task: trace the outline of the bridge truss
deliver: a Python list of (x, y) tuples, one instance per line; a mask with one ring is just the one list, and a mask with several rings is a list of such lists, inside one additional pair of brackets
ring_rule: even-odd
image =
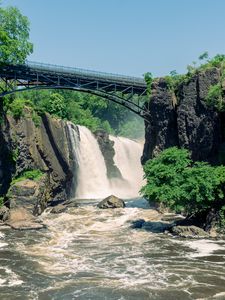
[(114, 74), (67, 67), (32, 62), (28, 62), (24, 65), (4, 65), (0, 66), (0, 97), (10, 94), (20, 92), (25, 90), (52, 89), (65, 89), (88, 93), (99, 96), (119, 104), (125, 107), (145, 119), (150, 114), (145, 103), (147, 99), (147, 88), (144, 79), (136, 77), (126, 76)]

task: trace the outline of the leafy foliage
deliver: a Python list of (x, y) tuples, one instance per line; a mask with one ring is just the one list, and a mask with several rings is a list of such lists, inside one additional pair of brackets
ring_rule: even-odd
[(11, 185), (17, 182), (22, 181), (28, 179), (32, 180), (37, 181), (43, 176), (43, 172), (38, 169), (34, 169), (36, 170), (29, 170), (25, 171), (21, 174), (12, 180), (12, 181)]
[(4, 9), (0, 7), (0, 63), (6, 63), (23, 64), (27, 56), (33, 52), (33, 45), (29, 41), (29, 22), (27, 17), (23, 16), (17, 8), (13, 7), (9, 7)]
[(4, 197), (1, 196), (0, 199), (0, 207), (2, 207), (4, 203)]
[(148, 72), (144, 74), (144, 78), (147, 85), (147, 93), (150, 98), (151, 95), (151, 86), (153, 81), (153, 77), (151, 72)]
[(147, 180), (147, 184), (141, 189), (141, 193), (148, 198), (150, 202), (155, 202), (162, 203), (174, 210), (179, 212), (182, 211), (188, 214), (193, 214), (208, 210), (212, 207), (222, 207), (224, 203), (225, 192), (224, 188), (225, 178), (225, 166), (213, 167), (206, 163), (200, 162), (193, 163), (190, 158), (187, 150), (173, 147), (163, 151), (155, 158), (147, 162), (144, 167), (145, 177)]
[(218, 84), (211, 86), (206, 97), (206, 103), (210, 106), (217, 108), (219, 111), (223, 111), (225, 108), (224, 102), (223, 99), (223, 93), (220, 82)]
[[(20, 93), (20, 98), (24, 99), (25, 103), (30, 103), (30, 99), (32, 99), (32, 106), (35, 112), (40, 115), (44, 112), (47, 112), (57, 117), (71, 121), (75, 124), (86, 126), (93, 131), (98, 129), (102, 129), (112, 134), (116, 134), (126, 136), (133, 138), (143, 137), (144, 129), (143, 120), (120, 105), (93, 95), (70, 91), (59, 91), (57, 92), (49, 90), (32, 91)], [(12, 105), (8, 105), (10, 111)], [(35, 117), (35, 122), (37, 118)]]

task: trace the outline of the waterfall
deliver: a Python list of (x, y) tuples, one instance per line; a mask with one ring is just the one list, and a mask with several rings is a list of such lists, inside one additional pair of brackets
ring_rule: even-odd
[(122, 198), (130, 198), (135, 197), (139, 195), (139, 191), (143, 183), (143, 170), (140, 161), (143, 149), (143, 145), (140, 143), (134, 141), (127, 138), (110, 136), (110, 139), (114, 142), (114, 146), (115, 154), (114, 161), (116, 165), (119, 169), (122, 175), (123, 180), (119, 179), (114, 179), (110, 181), (112, 185), (114, 190), (115, 190), (120, 194)]
[(80, 199), (100, 199), (113, 194), (118, 197), (123, 198), (133, 198), (138, 196), (138, 193), (142, 184), (143, 173), (140, 161), (143, 147), (142, 145), (126, 138), (109, 136), (114, 143), (115, 154), (114, 161), (121, 173), (123, 178), (118, 178), (108, 179), (106, 164), (98, 143), (95, 137), (90, 130), (83, 126), (76, 126), (76, 128), (70, 123), (68, 123), (69, 134), (75, 157), (77, 162), (78, 168), (76, 176), (76, 192), (74, 193), (74, 197)]

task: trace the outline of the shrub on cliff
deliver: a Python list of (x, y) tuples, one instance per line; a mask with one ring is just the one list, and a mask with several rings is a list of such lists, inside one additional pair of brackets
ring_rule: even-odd
[(193, 163), (190, 158), (188, 151), (184, 149), (180, 149), (173, 147), (163, 151), (155, 158), (146, 162), (144, 167), (145, 177), (147, 179), (147, 183), (141, 190), (142, 195), (149, 199), (150, 202), (154, 202), (161, 203), (170, 208), (178, 212), (182, 212), (191, 215), (210, 210), (213, 207), (219, 210), (224, 206), (225, 190), (224, 184), (225, 182), (225, 167), (223, 166), (214, 167), (204, 162), (199, 162)]
[(215, 85), (212, 85), (209, 89), (208, 93), (206, 97), (206, 102), (208, 106), (214, 107), (218, 110), (220, 111), (224, 111), (225, 107), (224, 108), (223, 93), (222, 88), (220, 83), (219, 83)]

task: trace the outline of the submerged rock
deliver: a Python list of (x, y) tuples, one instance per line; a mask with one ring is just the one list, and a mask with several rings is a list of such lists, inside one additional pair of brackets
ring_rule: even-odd
[(207, 232), (200, 228), (192, 225), (193, 226), (174, 226), (170, 229), (171, 233), (177, 236), (187, 238), (200, 238), (209, 237), (209, 234)]
[(131, 226), (132, 229), (138, 229), (142, 228), (145, 222), (145, 220), (143, 219), (140, 219), (132, 221), (132, 225)]
[(97, 207), (102, 209), (115, 208), (124, 208), (125, 206), (125, 205), (124, 201), (120, 199), (113, 195), (110, 196), (102, 200), (97, 206)]
[(54, 214), (56, 214), (64, 212), (68, 209), (67, 208), (66, 206), (62, 204), (58, 204), (58, 205), (52, 208), (50, 212)]
[(56, 214), (61, 213), (67, 211), (67, 209), (72, 208), (77, 208), (79, 206), (76, 201), (72, 200), (67, 200), (67, 201), (60, 203), (54, 206), (50, 211), (50, 213)]

